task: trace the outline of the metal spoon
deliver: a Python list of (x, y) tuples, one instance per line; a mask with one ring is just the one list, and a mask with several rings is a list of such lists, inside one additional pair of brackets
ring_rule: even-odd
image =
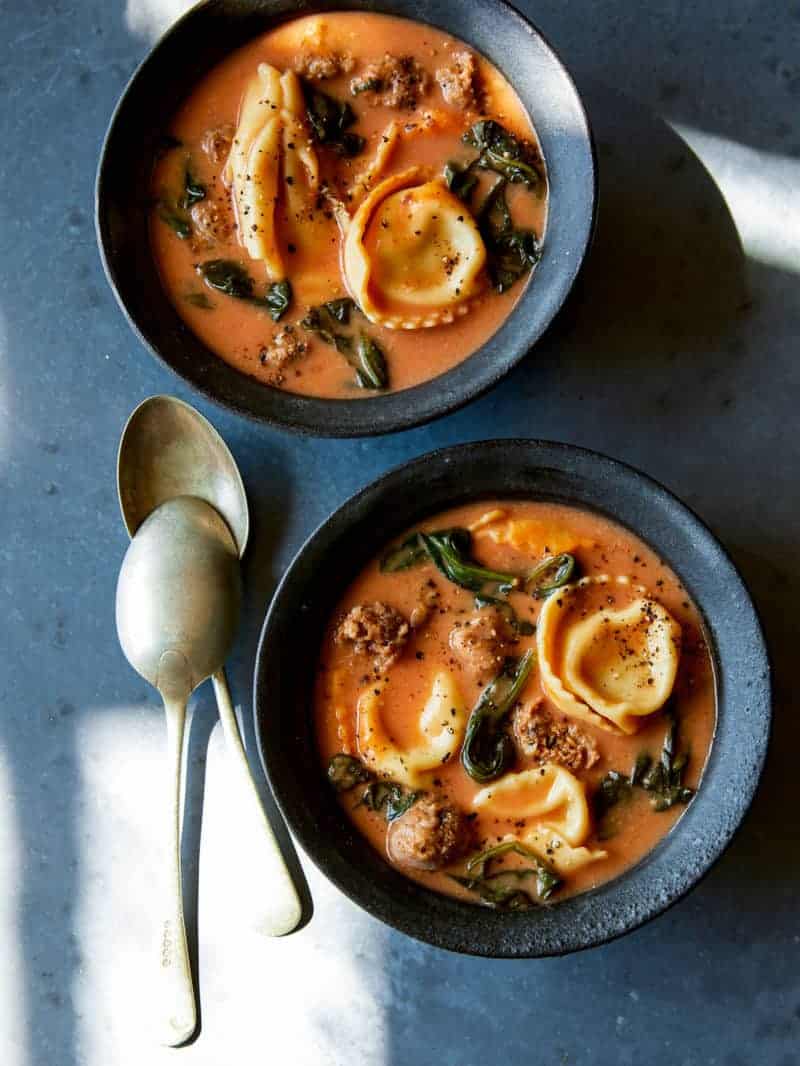
[(123, 520), (131, 537), (151, 512), (160, 504), (177, 496), (195, 496), (211, 504), (226, 521), (236, 541), (240, 558), (244, 554), (249, 534), (249, 512), (243, 483), (235, 461), (225, 443), (211, 424), (189, 404), (171, 396), (157, 395), (144, 400), (131, 414), (124, 428), (120, 443), (117, 464), (118, 493)]
[[(225, 443), (208, 422), (189, 405), (169, 396), (155, 396), (143, 402), (131, 415), (123, 433), (118, 456), (118, 488), (123, 518), (130, 535), (136, 534), (154, 507), (179, 495), (192, 495), (206, 500), (223, 515), (234, 536), (240, 557), (246, 548), (249, 529), (247, 501), (237, 466)], [(258, 836), (266, 846), (249, 850), (250, 861), (261, 862), (261, 869), (254, 874), (254, 880), (265, 884), (265, 900), (269, 905), (257, 927), (267, 935), (281, 935), (291, 931), (301, 919), (301, 903), (263, 809), (250, 771), (224, 673), (222, 656), (211, 672), (224, 733), (234, 758), (234, 766), (245, 806), (257, 823)]]
[(171, 785), (169, 815), (170, 832), (169, 871), (161, 933), (158, 1002), (166, 1012), (159, 1042), (173, 1047), (189, 1039), (196, 1027), (196, 1010), (183, 916), (180, 853), (181, 764), (186, 706), (190, 693), (217, 668), (229, 652), (237, 626), (241, 594), (238, 554), (232, 535), (218, 513), (206, 502), (186, 496), (165, 502), (145, 520), (126, 552), (117, 584), (116, 619), (120, 643), (131, 665), (162, 694), (167, 722), (167, 737)]

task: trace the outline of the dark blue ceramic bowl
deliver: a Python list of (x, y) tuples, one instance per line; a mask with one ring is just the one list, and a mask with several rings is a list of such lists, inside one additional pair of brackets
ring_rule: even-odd
[[(442, 449), (396, 468), (346, 502), (307, 540), (285, 575), (273, 599), (264, 624), (256, 662), (254, 712), (262, 761), (274, 794), (293, 833), (312, 860), (348, 896), (372, 914), (402, 932), (447, 949), (493, 957), (534, 957), (565, 953), (596, 945), (628, 932), (668, 908), (702, 878), (730, 842), (751, 803), (764, 762), (770, 726), (770, 668), (759, 619), (740, 575), (714, 536), (688, 508), (660, 485), (634, 469), (598, 454), (562, 444), (522, 440), (500, 440)], [(715, 667), (718, 714), (716, 734), (699, 791), (673, 829), (644, 860), (616, 880), (564, 902), (519, 913), (498, 913), (438, 895), (406, 879), (384, 862), (353, 827), (331, 795), (315, 746), (311, 714), (315, 659), (326, 622), (343, 590), (365, 563), (399, 533), (427, 515), (474, 499), (499, 496), (551, 500), (591, 509), (620, 522), (646, 541), (677, 573), (700, 610)]]
[[(455, 409), (489, 389), (526, 355), (550, 324), (574, 284), (595, 227), (596, 165), (589, 123), (573, 81), (558, 56), (534, 26), (504, 0), (348, 0), (300, 3), (295, 0), (205, 0), (180, 19), (153, 49), (130, 81), (113, 115), (102, 152), (96, 184), (96, 229), (106, 274), (122, 310), (139, 339), (158, 358), (208, 398), (242, 414), (292, 431), (321, 436), (356, 436), (391, 432), (421, 424)], [(497, 333), (468, 359), (439, 377), (408, 390), (355, 400), (323, 400), (295, 395), (265, 385), (235, 370), (210, 351), (185, 325), (164, 292), (151, 256), (148, 232), (148, 192), (155, 149), (172, 116), (201, 76), (229, 53), (281, 21), (298, 14), (341, 9), (383, 12), (427, 22), (459, 37), (488, 57), (511, 81), (537, 128), (549, 174), (549, 217), (542, 260), (515, 309)]]

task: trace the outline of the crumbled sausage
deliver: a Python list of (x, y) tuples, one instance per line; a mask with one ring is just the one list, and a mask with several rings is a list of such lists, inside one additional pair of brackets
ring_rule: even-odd
[(267, 345), (261, 348), (259, 355), (259, 360), (262, 366), (268, 369), (270, 382), (277, 385), (281, 384), (284, 380), (284, 371), (289, 364), (297, 359), (307, 351), (307, 343), (299, 338), (293, 326), (287, 325), (275, 334)]
[(220, 126), (209, 129), (204, 135), (201, 141), (201, 147), (211, 161), (218, 163), (226, 159), (230, 151), (235, 131), (235, 127), (230, 122)]
[(470, 843), (471, 823), (463, 811), (447, 803), (441, 795), (423, 795), (402, 815), (389, 824), (386, 843), (388, 856), (397, 864), (421, 870), (434, 870), (446, 865), (464, 852)]
[(387, 669), (398, 659), (408, 640), (410, 633), (409, 623), (401, 613), (389, 605), (381, 602), (354, 606), (336, 628), (335, 641), (352, 644), (353, 650), (357, 655), (366, 655), (372, 658), (374, 670), (379, 674)]
[(542, 699), (516, 706), (512, 716), (513, 733), (522, 755), (539, 763), (554, 762), (574, 771), (591, 768), (600, 758), (594, 739), (582, 732), (575, 724), (564, 721), (558, 724), (544, 708)]
[(382, 59), (369, 65), (356, 77), (351, 82), (350, 87), (353, 95), (364, 94), (372, 103), (380, 103), (387, 107), (409, 110), (416, 107), (421, 96), (428, 88), (429, 80), (426, 70), (410, 55), (397, 57), (386, 53)]
[(354, 59), (350, 53), (331, 52), (313, 53), (300, 57), (294, 64), (294, 69), (297, 74), (311, 80), (326, 80), (342, 74), (350, 73), (354, 66)]
[(234, 228), (234, 219), (229, 203), (222, 202), (214, 199), (206, 198), (194, 204), (189, 210), (195, 233), (205, 247), (230, 239)]
[(515, 638), (512, 630), (502, 613), (495, 607), (487, 607), (480, 610), (464, 622), (456, 623), (449, 636), (449, 644), (452, 651), (463, 664), (479, 675), (486, 675), (494, 672), (498, 672), (510, 651)]
[(461, 110), (474, 110), (480, 106), (481, 94), (478, 65), (474, 53), (467, 51), (454, 53), (452, 65), (439, 68), (436, 72), (436, 79), (441, 89), (444, 98), (447, 103)]
[(440, 592), (435, 582), (429, 579), (421, 588), (418, 594), (417, 602), (410, 615), (410, 625), (412, 629), (417, 629), (423, 626), (428, 620), (431, 614), (438, 604), (440, 597)]

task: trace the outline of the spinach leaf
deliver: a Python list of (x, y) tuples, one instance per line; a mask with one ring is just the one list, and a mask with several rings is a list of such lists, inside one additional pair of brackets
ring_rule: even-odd
[(619, 771), (611, 770), (601, 779), (593, 798), (593, 807), (595, 816), (599, 822), (612, 807), (629, 798), (631, 786), (629, 779)]
[(392, 822), (410, 809), (422, 793), (405, 789), (397, 783), (388, 781), (374, 780), (367, 786), (356, 806), (366, 806), (370, 811), (382, 812), (388, 822)]
[(446, 183), (452, 193), (465, 202), (469, 200), (479, 180), (473, 170), (476, 160), (463, 167), (456, 162), (450, 161), (445, 164), (443, 175)]
[(363, 388), (378, 389), (385, 388), (388, 383), (388, 373), (385, 357), (379, 345), (368, 334), (360, 333), (354, 344), (353, 336), (336, 331), (336, 323), (349, 324), (351, 312), (357, 307), (350, 298), (341, 298), (309, 309), (299, 324), (305, 329), (316, 334), (323, 342), (333, 347), (348, 360), (355, 370), (356, 383)]
[(186, 240), (192, 235), (192, 229), (191, 222), (182, 210), (172, 201), (166, 198), (161, 198), (158, 203), (158, 217), (175, 232), (179, 239)]
[(429, 558), (427, 551), (418, 534), (414, 532), (398, 545), (389, 549), (382, 559), (380, 565), (381, 572), (392, 573), (402, 571), (413, 567)]
[(494, 120), (486, 119), (476, 123), (463, 136), (462, 140), (480, 153), (476, 164), (481, 168), (491, 170), (499, 174), (510, 183), (520, 183), (532, 188), (540, 184), (541, 178), (538, 168), (540, 164), (538, 150), (531, 144), (519, 139)]
[(513, 574), (489, 570), (481, 566), (470, 558), (471, 534), (466, 528), (453, 528), (429, 532), (417, 532), (410, 535), (399, 545), (388, 550), (381, 563), (382, 572), (392, 572), (403, 570), (422, 562), (427, 556), (448, 580), (474, 593), (483, 601), (479, 606), (497, 602), (497, 594), (505, 594), (519, 585), (520, 579)]
[(529, 650), (519, 659), (508, 658), (503, 669), (483, 691), (468, 720), (461, 756), (462, 765), (469, 776), (480, 784), (498, 778), (509, 767), (514, 755), (513, 742), (503, 727), (505, 720), (516, 702), (526, 683), (534, 662), (533, 650)]
[(487, 252), (489, 274), (493, 287), (499, 292), (504, 292), (536, 265), (541, 257), (541, 251), (537, 236), (533, 231), (514, 228), (505, 196), (505, 179), (501, 179), (487, 196), (479, 212), (478, 224)]
[(576, 561), (573, 555), (567, 553), (563, 553), (555, 556), (546, 558), (531, 570), (525, 580), (524, 590), (538, 599), (546, 598), (558, 589), (563, 587), (571, 581), (576, 567)]
[(462, 528), (445, 531), (418, 534), (433, 562), (449, 581), (475, 593), (506, 593), (519, 584), (519, 578), (512, 574), (491, 570), (481, 566), (470, 558), (471, 535), (468, 530)]
[(337, 753), (330, 759), (327, 770), (328, 779), (336, 791), (341, 792), (350, 790), (358, 784), (368, 781), (372, 778), (372, 774), (359, 759), (344, 753)]
[(689, 760), (688, 752), (677, 753), (678, 735), (678, 724), (674, 715), (670, 715), (666, 732), (658, 762), (653, 763), (641, 777), (641, 787), (652, 794), (651, 805), (655, 811), (664, 811), (679, 803), (684, 804), (689, 802), (695, 791), (683, 785), (683, 774)]
[(364, 333), (359, 333), (356, 350), (356, 379), (361, 387), (372, 389), (381, 389), (386, 387), (388, 383), (388, 374), (385, 357), (379, 345), (370, 337)]
[(638, 754), (630, 775), (630, 785), (635, 786), (640, 785), (650, 769), (652, 765), (652, 758), (648, 752), (644, 751)]
[(339, 154), (348, 157), (357, 155), (364, 149), (365, 139), (359, 135), (347, 131), (356, 121), (356, 115), (348, 102), (337, 100), (304, 80), (303, 88), (308, 117), (314, 139), (320, 144), (330, 147)]
[(206, 198), (206, 187), (195, 178), (192, 173), (188, 162), (184, 174), (184, 190), (183, 195), (180, 201), (180, 206), (186, 209)]
[(205, 293), (200, 292), (191, 291), (185, 294), (184, 298), (186, 302), (196, 307), (207, 310), (213, 309), (214, 305)]
[(350, 321), (351, 313), (356, 307), (355, 303), (350, 297), (343, 297), (326, 302), (322, 305), (329, 315), (336, 321), (344, 325), (348, 325)]
[(288, 278), (272, 283), (268, 288), (263, 301), (272, 320), (278, 322), (289, 306), (292, 299), (292, 289)]
[[(472, 857), (466, 864), (466, 877), (451, 875), (455, 881), (478, 894), (483, 902), (502, 909), (519, 909), (530, 906), (535, 902), (528, 893), (520, 888), (520, 881), (536, 876), (536, 895), (538, 900), (546, 901), (563, 883), (557, 873), (532, 850), (520, 841), (510, 840), (493, 846)], [(488, 873), (489, 866), (493, 861), (513, 852), (531, 861), (531, 867), (505, 869), (493, 874)]]
[(214, 259), (199, 264), (196, 269), (210, 286), (226, 295), (239, 299), (246, 300), (252, 299), (254, 285), (253, 280), (241, 264), (233, 260), (221, 259)]

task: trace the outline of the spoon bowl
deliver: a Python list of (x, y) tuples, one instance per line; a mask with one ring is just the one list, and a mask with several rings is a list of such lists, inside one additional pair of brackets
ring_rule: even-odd
[(187, 495), (163, 502), (143, 522), (125, 554), (117, 589), (117, 626), (121, 645), (131, 665), (149, 682), (160, 689), (159, 677), (163, 675), (161, 660), (165, 651), (181, 653), (188, 663), (192, 690), (215, 672), (224, 661), (232, 645), (238, 623), (241, 600), (241, 581), (237, 546), (227, 526), (215, 509), (204, 501)]
[(244, 486), (235, 461), (224, 441), (209, 422), (191, 406), (176, 398), (164, 395), (156, 395), (145, 400), (133, 411), (123, 431), (118, 454), (117, 473), (119, 499), (124, 523), (132, 538), (146, 518), (162, 503), (180, 496), (191, 496), (207, 502), (224, 518), (234, 538), (239, 556), (244, 554), (249, 534), (249, 514)]

